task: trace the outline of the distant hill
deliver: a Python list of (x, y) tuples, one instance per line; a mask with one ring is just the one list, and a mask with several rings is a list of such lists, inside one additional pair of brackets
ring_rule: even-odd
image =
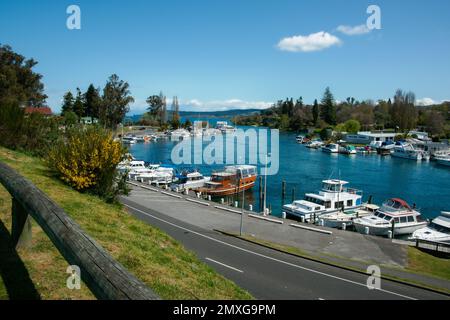
[[(205, 112), (191, 111), (180, 111), (179, 113), (181, 118), (184, 119), (188, 118), (193, 119), (230, 119), (236, 116), (243, 116), (250, 115), (256, 113), (258, 113), (262, 110), (258, 109), (232, 109), (234, 110), (218, 111)], [(136, 115), (128, 116), (125, 118), (130, 119), (134, 122), (139, 121), (142, 115)]]

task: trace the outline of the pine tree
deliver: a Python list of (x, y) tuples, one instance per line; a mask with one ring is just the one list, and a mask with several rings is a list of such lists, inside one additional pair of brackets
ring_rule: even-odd
[(319, 104), (318, 103), (317, 99), (315, 99), (314, 104), (312, 110), (314, 125), (314, 126), (318, 126), (318, 122), (320, 114)]
[(84, 115), (90, 117), (95, 118), (99, 118), (99, 110), (101, 106), (101, 98), (99, 93), (99, 89), (97, 89), (91, 84), (84, 95)]
[(63, 104), (61, 110), (61, 114), (63, 115), (68, 112), (73, 112), (74, 103), (74, 99), (73, 95), (69, 90), (63, 97)]
[(324, 93), (323, 97), (321, 101), (321, 114), (322, 120), (323, 120), (330, 125), (336, 125), (336, 109), (334, 97), (329, 87), (327, 87)]
[(77, 90), (77, 95), (75, 101), (73, 105), (73, 110), (75, 113), (79, 118), (83, 117), (85, 113), (85, 109), (84, 108), (85, 106), (83, 96), (80, 89), (78, 87)]

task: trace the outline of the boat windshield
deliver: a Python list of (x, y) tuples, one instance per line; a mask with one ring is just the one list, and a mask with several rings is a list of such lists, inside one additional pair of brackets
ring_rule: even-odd
[(342, 185), (338, 184), (333, 184), (323, 183), (322, 188), (325, 191), (337, 192), (341, 192), (342, 190)]
[(444, 225), (437, 224), (433, 222), (431, 222), (430, 225), (431, 228), (439, 232), (445, 233), (449, 233), (450, 231), (450, 227), (442, 226)]

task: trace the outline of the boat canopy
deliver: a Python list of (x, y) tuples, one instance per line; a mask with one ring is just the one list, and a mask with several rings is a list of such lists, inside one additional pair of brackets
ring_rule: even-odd
[(393, 198), (391, 199), (390, 199), (383, 204), (383, 207), (387, 207), (395, 210), (396, 211), (401, 211), (403, 210), (412, 211), (412, 210), (408, 203), (405, 201), (401, 199), (397, 198)]

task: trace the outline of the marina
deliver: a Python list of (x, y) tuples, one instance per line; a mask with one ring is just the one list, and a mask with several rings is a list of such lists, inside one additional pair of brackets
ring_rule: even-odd
[[(397, 197), (406, 200), (419, 208), (424, 218), (432, 219), (440, 212), (448, 210), (448, 195), (446, 191), (450, 188), (449, 176), (450, 172), (446, 166), (440, 164), (436, 161), (416, 161), (388, 156), (379, 156), (376, 151), (358, 154), (350, 157), (335, 153), (331, 154), (323, 152), (319, 149), (308, 148), (308, 144), (299, 144), (296, 139), (297, 135), (290, 133), (280, 133), (280, 166), (278, 174), (267, 178), (267, 207), (271, 209), (271, 215), (282, 217), (282, 207), (297, 200), (302, 199), (304, 194), (313, 192), (321, 188), (322, 181), (329, 177), (334, 180), (339, 175), (347, 181), (356, 189), (364, 190), (363, 203), (372, 197), (372, 203), (380, 205), (386, 199)], [(171, 164), (171, 149), (179, 142), (161, 138), (149, 143), (137, 143), (129, 146), (130, 151), (136, 159), (143, 160), (147, 163)], [(255, 211), (263, 207), (262, 199), (259, 195), (259, 191), (264, 186), (260, 185), (264, 180), (261, 175), (254, 183), (254, 187), (245, 192), (245, 207), (252, 205)], [(213, 165), (198, 165), (194, 168), (206, 176), (211, 176), (213, 172), (223, 170), (223, 165)], [(227, 197), (225, 201), (232, 204), (236, 201), (240, 202), (243, 195)], [(286, 188), (283, 202), (282, 182), (286, 181)], [(201, 139), (195, 136), (191, 139)]]

